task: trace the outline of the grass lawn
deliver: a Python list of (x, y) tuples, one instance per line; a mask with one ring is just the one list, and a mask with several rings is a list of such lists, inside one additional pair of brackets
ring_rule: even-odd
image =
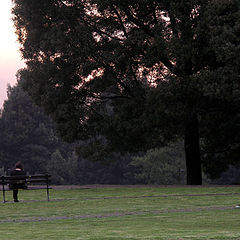
[(145, 239), (194, 240), (223, 239), (227, 240), (236, 239), (240, 239), (240, 209), (235, 209), (234, 206), (240, 203), (240, 189), (236, 187), (123, 187), (119, 188), (97, 188), (85, 189), (51, 190), (50, 195), (51, 202), (46, 202), (46, 195), (45, 191), (20, 191), (19, 194), (20, 203), (12, 203), (12, 192), (7, 192), (7, 203), (0, 203), (0, 240), (27, 240), (50, 239), (57, 240), (64, 239), (68, 240), (75, 239), (103, 240), (114, 239)]

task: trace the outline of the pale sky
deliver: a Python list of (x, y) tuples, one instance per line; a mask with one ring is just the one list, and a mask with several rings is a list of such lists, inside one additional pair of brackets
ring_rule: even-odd
[(12, 4), (11, 0), (2, 0), (0, 10), (0, 24), (1, 28), (0, 45), (0, 108), (2, 108), (3, 103), (7, 98), (7, 84), (10, 84), (11, 86), (15, 85), (16, 81), (15, 75), (18, 69), (23, 68), (24, 64), (19, 51), (19, 46), (17, 42), (17, 38), (14, 32), (15, 32), (13, 24), (11, 20), (11, 10)]

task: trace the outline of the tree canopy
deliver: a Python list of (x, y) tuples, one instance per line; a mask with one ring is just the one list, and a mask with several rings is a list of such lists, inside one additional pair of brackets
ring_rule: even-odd
[[(239, 0), (178, 0), (25, 0), (14, 0), (13, 14), (22, 53), (27, 65), (26, 69), (21, 72), (23, 86), (38, 105), (42, 106), (45, 110), (57, 123), (59, 133), (67, 141), (92, 138), (103, 135), (112, 146), (122, 151), (126, 150), (135, 151), (165, 145), (170, 141), (180, 137), (184, 137), (188, 184), (201, 184), (201, 165), (200, 142), (209, 147), (211, 142), (215, 151), (216, 145), (210, 138), (215, 136), (211, 130), (212, 112), (217, 122), (224, 120), (223, 115), (227, 116), (226, 105), (235, 119), (239, 119), (239, 97), (240, 93), (239, 78), (239, 18)], [(239, 145), (239, 135), (235, 131), (232, 139), (221, 141), (222, 145)], [(237, 130), (237, 124), (229, 119), (234, 129)], [(206, 166), (210, 163), (206, 160)]]

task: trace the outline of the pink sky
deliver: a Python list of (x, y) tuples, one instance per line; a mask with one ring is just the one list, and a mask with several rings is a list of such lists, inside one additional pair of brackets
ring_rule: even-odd
[(2, 108), (3, 103), (7, 98), (7, 85), (9, 84), (12, 86), (16, 84), (16, 79), (15, 75), (18, 69), (22, 68), (24, 65), (23, 61), (20, 56), (19, 47), (16, 40), (17, 38), (14, 32), (15, 31), (11, 19), (11, 0), (5, 0), (1, 2), (0, 15), (1, 32), (0, 43), (0, 108)]

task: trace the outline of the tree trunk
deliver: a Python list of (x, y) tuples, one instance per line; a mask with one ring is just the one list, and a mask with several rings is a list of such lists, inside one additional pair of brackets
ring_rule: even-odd
[(185, 120), (185, 155), (186, 159), (187, 177), (187, 184), (190, 185), (201, 185), (202, 183), (202, 174), (201, 161), (200, 154), (199, 135), (199, 131), (198, 118), (196, 113), (189, 113)]

